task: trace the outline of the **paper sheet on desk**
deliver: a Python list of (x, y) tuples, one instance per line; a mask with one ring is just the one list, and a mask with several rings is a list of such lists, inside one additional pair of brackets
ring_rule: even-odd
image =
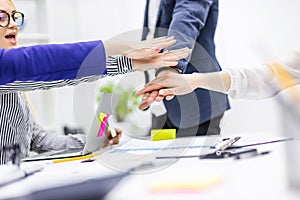
[(108, 152), (99, 157), (97, 160), (108, 166), (118, 170), (125, 171), (132, 171), (133, 169), (137, 172), (144, 172), (155, 171), (163, 167), (165, 167), (175, 162), (177, 159), (169, 160), (157, 160), (156, 157), (161, 156), (179, 156), (185, 154), (200, 155), (208, 152), (214, 146), (216, 142), (219, 138), (218, 136), (211, 136), (207, 137), (194, 137), (178, 138), (174, 140), (153, 141), (133, 139), (123, 145)]
[[(124, 179), (106, 196), (105, 200), (111, 200), (116, 199), (120, 200), (133, 199), (141, 199), (145, 200), (160, 199), (176, 199), (180, 200), (185, 199), (221, 199), (219, 198), (205, 198), (207, 193), (219, 188), (224, 181), (224, 176), (217, 170), (210, 166), (204, 165), (199, 162), (199, 160), (184, 160), (184, 162), (178, 162), (166, 169), (149, 174), (145, 174), (137, 176), (129, 176)], [(134, 192), (127, 192), (133, 190), (131, 188), (135, 188)]]
[(84, 182), (91, 179), (103, 178), (121, 174), (119, 171), (116, 171), (106, 167), (95, 161), (87, 163), (81, 163), (81, 161), (75, 161), (71, 162), (68, 162), (56, 164), (44, 164), (44, 170), (12, 184), (0, 188), (0, 199), (16, 198), (17, 197), (27, 195), (33, 192), (42, 190), (74, 184)]
[(127, 143), (113, 150), (111, 153), (116, 152), (125, 152), (152, 151), (169, 150), (199, 148), (207, 148), (214, 147), (215, 143), (220, 138), (216, 136), (212, 136), (210, 137), (194, 137), (178, 138), (173, 140), (169, 140), (155, 141), (145, 140), (133, 139)]
[(0, 165), (0, 188), (3, 185), (10, 183), (10, 182), (18, 180), (25, 177), (26, 176), (25, 172), (20, 169), (17, 165)]

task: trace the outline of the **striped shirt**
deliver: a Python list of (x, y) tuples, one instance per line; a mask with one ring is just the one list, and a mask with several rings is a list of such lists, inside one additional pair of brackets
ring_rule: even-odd
[[(26, 100), (21, 92), (17, 91), (24, 91), (56, 88), (68, 85), (76, 85), (81, 82), (89, 82), (97, 80), (100, 78), (104, 77), (104, 75), (100, 76), (93, 76), (72, 80), (64, 80), (49, 82), (16, 82), (6, 85), (0, 87), (0, 148), (9, 147), (13, 146), (15, 144), (19, 144), (21, 152), (20, 153), (21, 158), (28, 156), (30, 150), (38, 152), (42, 152), (50, 150), (55, 150), (73, 148), (80, 148), (84, 146), (85, 139), (84, 135), (67, 135), (50, 134), (39, 126), (35, 121)], [(110, 57), (107, 60), (107, 75), (111, 76), (119, 74), (123, 74), (128, 72), (133, 71), (131, 59), (122, 56)], [(11, 156), (7, 153), (3, 151), (0, 151), (0, 164), (4, 164), (11, 161)]]

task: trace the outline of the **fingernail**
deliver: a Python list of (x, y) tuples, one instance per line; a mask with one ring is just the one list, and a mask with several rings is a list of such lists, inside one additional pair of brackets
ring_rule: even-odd
[(154, 50), (154, 51), (159, 52), (161, 51), (161, 48), (160, 47), (156, 47)]

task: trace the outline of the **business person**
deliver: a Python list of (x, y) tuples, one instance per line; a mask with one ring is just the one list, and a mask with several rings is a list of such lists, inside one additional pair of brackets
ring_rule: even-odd
[(225, 93), (236, 99), (242, 98), (249, 99), (259, 99), (272, 97), (281, 91), (287, 88), (300, 84), (300, 49), (290, 53), (285, 57), (275, 62), (265, 64), (261, 66), (253, 68), (230, 68), (220, 72), (208, 73), (195, 73), (186, 75), (186, 74), (181, 75), (177, 74), (169, 74), (159, 77), (146, 85), (144, 88), (137, 92), (137, 95), (145, 94), (141, 106), (148, 106), (154, 101), (160, 101), (165, 97), (169, 100), (173, 98), (176, 95), (181, 95), (189, 93), (198, 88), (202, 88)]
[[(218, 15), (218, 0), (147, 0), (146, 5), (144, 23), (143, 39), (164, 36), (174, 36), (177, 41), (173, 48), (186, 46), (193, 50), (191, 56), (187, 59), (180, 60), (176, 66), (160, 68), (156, 72), (157, 78), (167, 73), (180, 74), (178, 73), (190, 74), (197, 72), (212, 72), (221, 70), (215, 55), (215, 49), (214, 38)], [(177, 128), (177, 136), (202, 135), (214, 135), (220, 133), (220, 129), (219, 124), (224, 112), (230, 108), (227, 95), (220, 93), (197, 88), (192, 94), (182, 96), (178, 96), (169, 101), (164, 101), (167, 111), (166, 115), (157, 118), (153, 116), (152, 128)], [(144, 103), (140, 108), (144, 110), (147, 106)], [(173, 46), (165, 49), (172, 50)]]
[[(30, 47), (26, 47), (16, 48), (18, 30), (16, 28), (0, 29), (5, 38), (1, 45), (0, 54), (0, 85), (16, 81), (49, 81), (80, 78), (81, 77), (95, 75), (111, 75), (121, 73), (123, 74), (130, 71), (144, 71), (168, 64), (173, 65), (177, 64), (176, 60), (190, 50), (183, 49), (165, 54), (159, 54), (157, 50), (173, 45), (175, 41), (172, 37), (168, 38), (159, 38), (155, 40), (150, 40), (138, 42), (133, 42), (121, 41), (113, 39), (102, 42), (101, 40), (97, 41), (63, 44), (56, 44), (38, 45)], [(9, 15), (3, 9), (1, 14), (4, 18), (0, 19), (3, 26), (1, 27), (10, 26), (7, 24), (16, 22), (23, 25), (24, 19), (24, 15), (19, 12), (14, 12), (15, 14)], [(106, 60), (108, 64), (115, 64), (106, 68)], [(124, 56), (114, 57), (110, 56), (122, 54)], [(8, 1), (12, 4), (14, 2)]]
[[(39, 45), (31, 47), (15, 48), (17, 44), (18, 26), (22, 25), (24, 21), (24, 15), (16, 9), (11, 0), (0, 0), (0, 49), (1, 53), (0, 62), (0, 69), (1, 83), (8, 83), (7, 85), (0, 87), (0, 149), (16, 144), (20, 144), (20, 157), (26, 157), (30, 150), (41, 152), (51, 150), (82, 147), (84, 142), (83, 137), (71, 135), (66, 136), (50, 134), (41, 128), (35, 121), (25, 98), (22, 93), (14, 91), (16, 90), (45, 89), (62, 86), (66, 84), (76, 84), (82, 81), (92, 81), (100, 77), (91, 75), (99, 75), (123, 73), (132, 71), (135, 66), (136, 70), (148, 68), (149, 64), (153, 64), (159, 66), (164, 65), (164, 62), (170, 62), (176, 65), (176, 60), (188, 52), (188, 50), (182, 50), (174, 51), (168, 54), (158, 54), (154, 47), (163, 48), (174, 43), (173, 38), (161, 38), (155, 41), (134, 44), (126, 47), (127, 44), (122, 44), (124, 52), (118, 52), (121, 50), (114, 47), (113, 41), (109, 41), (105, 43), (98, 41), (81, 43), (58, 45)], [(5, 152), (0, 150), (0, 164), (6, 163), (12, 158)], [(110, 56), (116, 53), (122, 53), (133, 59), (131, 60), (123, 56), (106, 60), (105, 56)], [(108, 136), (108, 143), (117, 143), (121, 132), (117, 129), (117, 135), (114, 139)], [(9, 83), (15, 80), (31, 82), (17, 82)], [(152, 55), (148, 59), (148, 52)], [(38, 80), (43, 82), (32, 82)], [(146, 53), (147, 58), (144, 59)]]

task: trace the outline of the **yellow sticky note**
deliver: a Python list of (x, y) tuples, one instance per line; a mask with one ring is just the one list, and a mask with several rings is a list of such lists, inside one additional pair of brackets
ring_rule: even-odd
[(99, 116), (98, 117), (98, 122), (101, 123), (103, 122), (105, 117), (108, 117), (108, 114), (100, 112)]
[(162, 140), (175, 139), (176, 137), (176, 129), (152, 129), (151, 132), (151, 140), (154, 141)]

